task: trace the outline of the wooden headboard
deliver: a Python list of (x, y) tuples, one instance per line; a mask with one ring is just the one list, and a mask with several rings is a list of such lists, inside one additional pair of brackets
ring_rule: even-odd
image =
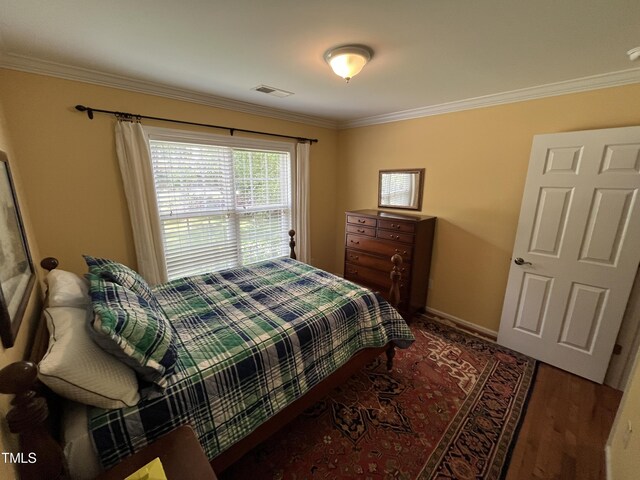
[[(58, 425), (60, 420), (60, 398), (37, 379), (37, 364), (44, 356), (48, 348), (49, 336), (46, 323), (42, 317), (37, 327), (31, 352), (28, 361), (15, 362), (0, 370), (0, 393), (16, 395), (11, 402), (12, 407), (5, 417), (11, 432), (19, 435), (19, 452), (22, 456), (19, 466), (20, 480), (60, 479), (66, 476), (65, 458), (59, 441), (55, 433), (59, 431)], [(58, 262), (55, 258), (49, 257), (42, 260), (40, 266), (49, 271), (57, 267)]]

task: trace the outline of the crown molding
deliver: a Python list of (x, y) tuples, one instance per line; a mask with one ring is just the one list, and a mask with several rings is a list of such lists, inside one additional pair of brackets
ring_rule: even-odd
[(331, 129), (346, 129), (388, 123), (505, 104), (618, 86), (640, 82), (640, 68), (625, 70), (516, 90), (384, 114), (343, 121), (339, 121), (272, 108), (165, 85), (63, 64), (4, 52), (0, 49), (0, 68), (4, 68), (104, 86), (153, 95), (224, 109)]
[(0, 68), (32, 73), (98, 85), (169, 98), (218, 108), (294, 122), (325, 128), (337, 129), (337, 122), (334, 120), (267, 107), (217, 96), (169, 86), (158, 83), (131, 78), (63, 64), (0, 51)]
[(566, 81), (483, 96), (418, 108), (346, 121), (338, 122), (338, 129), (346, 129), (381, 124), (473, 109), (499, 105), (587, 91), (618, 86), (635, 83), (640, 83), (640, 67), (611, 73), (597, 75)]

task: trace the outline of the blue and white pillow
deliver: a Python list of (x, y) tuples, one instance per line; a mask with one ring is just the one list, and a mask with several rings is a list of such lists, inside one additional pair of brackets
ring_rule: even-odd
[(87, 255), (83, 255), (89, 269), (89, 272), (93, 274), (120, 285), (132, 291), (150, 303), (155, 304), (156, 300), (150, 287), (141, 275), (129, 267), (118, 262), (108, 259), (94, 257)]
[(135, 292), (113, 282), (92, 274), (88, 274), (94, 317), (92, 324), (94, 339), (102, 348), (117, 357), (136, 371), (142, 379), (153, 383), (162, 389), (166, 386), (166, 377), (173, 373), (177, 359), (177, 336), (171, 323), (162, 310), (157, 308)]

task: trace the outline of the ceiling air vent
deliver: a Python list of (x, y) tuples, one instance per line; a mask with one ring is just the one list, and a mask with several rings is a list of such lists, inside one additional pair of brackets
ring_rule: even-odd
[(253, 90), (270, 95), (281, 98), (287, 97), (294, 94), (290, 92), (279, 89), (265, 85), (260, 85), (252, 89)]

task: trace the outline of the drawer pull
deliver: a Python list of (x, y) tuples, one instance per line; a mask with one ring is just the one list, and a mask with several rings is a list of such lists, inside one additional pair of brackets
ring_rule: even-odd
[(401, 225), (399, 224), (393, 224), (392, 222), (391, 227), (392, 228), (400, 229), (401, 227)]
[(396, 254), (397, 253), (401, 253), (405, 255), (407, 254), (407, 251), (405, 250), (395, 249)]
[(391, 234), (390, 235), (389, 234), (390, 238), (397, 240), (399, 240), (400, 236), (399, 235), (395, 235)]
[(357, 244), (355, 245), (359, 245), (360, 242), (358, 241), (350, 240), (350, 243)]
[(360, 233), (364, 233), (367, 231), (363, 229), (358, 229), (356, 230)]
[(366, 223), (366, 220), (362, 219), (358, 219), (358, 222), (362, 224)]
[(356, 270), (349, 270), (348, 272), (351, 274), (356, 274), (359, 272)]
[(349, 255), (350, 259), (357, 260), (359, 259), (359, 256), (357, 255), (350, 255), (350, 257)]

